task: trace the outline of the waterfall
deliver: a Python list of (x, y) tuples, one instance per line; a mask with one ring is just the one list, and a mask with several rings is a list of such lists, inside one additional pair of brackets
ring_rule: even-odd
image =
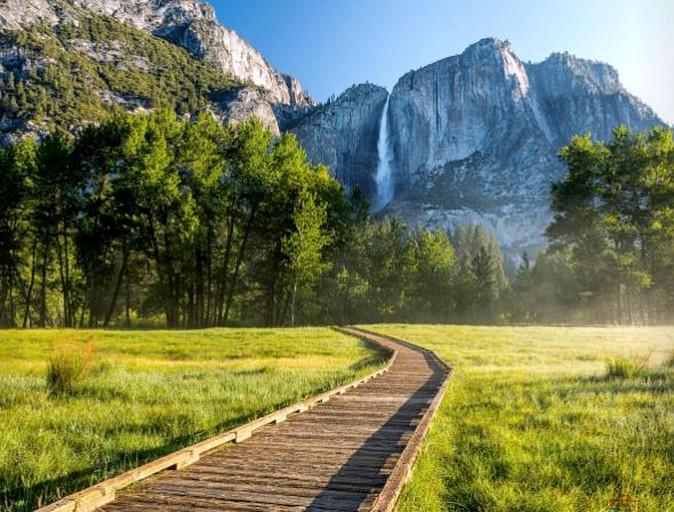
[(390, 96), (389, 94), (386, 101), (381, 118), (379, 135), (377, 148), (379, 157), (377, 170), (375, 176), (375, 181), (377, 188), (377, 194), (372, 206), (372, 212), (376, 212), (382, 209), (393, 200), (394, 188), (392, 166), (392, 156), (388, 136), (388, 111)]

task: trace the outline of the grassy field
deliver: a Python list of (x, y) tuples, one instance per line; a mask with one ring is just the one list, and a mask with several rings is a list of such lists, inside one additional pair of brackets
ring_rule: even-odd
[[(367, 328), (394, 335), (430, 348), (455, 367), (455, 373), (410, 482), (397, 509), (402, 512), (464, 511), (507, 512), (560, 511), (605, 512), (610, 510), (633, 511), (648, 512), (674, 511), (674, 360), (674, 328), (544, 328), (378, 325)], [(608, 378), (606, 361), (610, 358), (636, 359), (645, 355), (649, 366), (643, 374), (624, 378)], [(619, 509), (615, 500), (622, 496), (627, 504)]]
[[(349, 381), (372, 371), (384, 361), (385, 355), (362, 342), (328, 329), (216, 329), (195, 332), (55, 331), (0, 331), (0, 509), (14, 512), (28, 510), (132, 467), (208, 437), (305, 397)], [(91, 372), (75, 391), (65, 396), (52, 396), (45, 387), (48, 361), (59, 354), (86, 354), (90, 351)]]

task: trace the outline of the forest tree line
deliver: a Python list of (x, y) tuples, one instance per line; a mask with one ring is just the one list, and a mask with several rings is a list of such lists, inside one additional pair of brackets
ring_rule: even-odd
[[(590, 134), (574, 137), (569, 145), (561, 149), (560, 156), (568, 171), (564, 179), (552, 185), (551, 196), (554, 219), (547, 231), (549, 247), (532, 268), (527, 264), (520, 268), (513, 290), (525, 315), (520, 320), (555, 321), (561, 319), (583, 322), (629, 324), (674, 323), (674, 143), (672, 130), (659, 127), (636, 134), (624, 126), (614, 129), (612, 140), (605, 142), (593, 140)], [(531, 318), (531, 310), (539, 312)]]
[(57, 131), (39, 141), (29, 138), (0, 150), (0, 325), (10, 327), (94, 327), (160, 325), (187, 328), (232, 325), (281, 325), (394, 321), (411, 322), (626, 322), (641, 323), (670, 321), (673, 302), (673, 157), (671, 132), (657, 129), (641, 135), (618, 130), (614, 141), (606, 145), (578, 137), (560, 154), (569, 166), (569, 177), (553, 187), (554, 224), (549, 228), (550, 247), (533, 262), (524, 254), (518, 267), (502, 258), (496, 239), (480, 225), (455, 226), (451, 231), (430, 231), (391, 220), (371, 220), (366, 202), (356, 189), (349, 197), (324, 166), (312, 164), (291, 133), (276, 138), (256, 120), (225, 128), (207, 114), (187, 122), (166, 111), (149, 114), (115, 116), (98, 126), (89, 126), (73, 136)]

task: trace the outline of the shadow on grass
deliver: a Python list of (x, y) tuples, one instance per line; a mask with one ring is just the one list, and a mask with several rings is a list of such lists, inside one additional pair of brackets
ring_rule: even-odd
[(674, 393), (674, 372), (669, 371), (651, 370), (645, 370), (643, 374), (633, 377), (629, 377), (622, 378), (605, 375), (588, 377), (576, 381), (584, 385), (582, 391), (584, 393), (604, 394), (605, 393), (618, 394), (641, 393), (666, 394)]
[(205, 432), (194, 433), (174, 438), (164, 445), (156, 448), (126, 452), (113, 457), (104, 464), (95, 464), (59, 477), (42, 481), (28, 486), (19, 484), (3, 488), (0, 492), (0, 509), (15, 512), (28, 512), (57, 500), (65, 496), (81, 490), (105, 479), (110, 478), (127, 470), (144, 464), (224, 431), (251, 420), (253, 415), (244, 415), (220, 424)]
[[(59, 477), (42, 481), (31, 485), (16, 484), (11, 486), (4, 485), (0, 490), (0, 509), (15, 512), (27, 512), (90, 486), (105, 479), (164, 456), (175, 451), (251, 421), (259, 417), (292, 404), (303, 397), (295, 397), (281, 403), (275, 404), (260, 410), (219, 423), (208, 430), (177, 437), (160, 447), (123, 453), (113, 457), (104, 464), (95, 464)], [(358, 373), (368, 368), (379, 367), (387, 361), (390, 353), (378, 345), (362, 339), (359, 344), (373, 354), (350, 366), (351, 372)], [(108, 399), (116, 398), (123, 399), (129, 398), (126, 393), (113, 390), (93, 390), (85, 387), (77, 391), (79, 395)], [(257, 375), (266, 372), (268, 368), (239, 372), (241, 376)], [(311, 396), (328, 390), (334, 386), (327, 384), (307, 394)], [(146, 426), (140, 426), (135, 432), (143, 432)]]

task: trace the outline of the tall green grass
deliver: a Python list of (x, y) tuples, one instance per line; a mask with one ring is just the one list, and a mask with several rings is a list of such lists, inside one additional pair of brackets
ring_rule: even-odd
[[(674, 368), (667, 365), (674, 346), (674, 328), (541, 328), (378, 325), (367, 328), (397, 336), (432, 349), (456, 369), (409, 485), (405, 489), (397, 510), (404, 512), (463, 511), (507, 512), (552, 511), (605, 512), (611, 509), (611, 501), (627, 495), (633, 500), (631, 510), (648, 511), (674, 511)], [(647, 364), (638, 354), (650, 354)], [(607, 360), (619, 363), (607, 367)]]
[[(138, 465), (316, 393), (364, 375), (383, 363), (385, 355), (360, 341), (327, 329), (215, 329), (189, 332), (163, 331), (0, 331), (0, 509), (13, 512), (26, 511)], [(56, 375), (62, 377), (72, 371), (79, 374), (58, 393), (47, 382)], [(86, 362), (88, 372), (78, 373)]]

